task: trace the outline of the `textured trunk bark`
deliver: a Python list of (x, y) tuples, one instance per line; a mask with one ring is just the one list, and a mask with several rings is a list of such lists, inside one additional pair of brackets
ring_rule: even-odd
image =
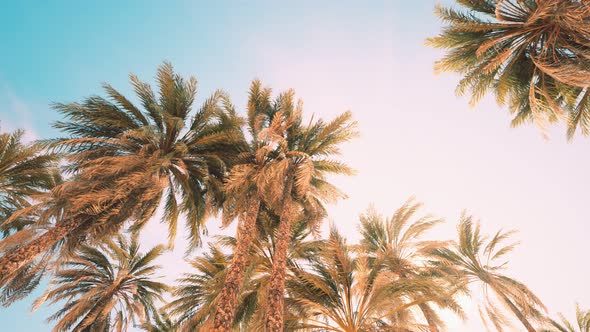
[(519, 320), (524, 326), (528, 332), (537, 332), (537, 331), (520, 311), (512, 302), (508, 297), (503, 294), (497, 292), (495, 293), (500, 294), (500, 295), (503, 301), (508, 305), (511, 310)]
[(266, 328), (266, 332), (283, 332), (284, 324), (284, 293), (287, 262), (287, 256), (292, 234), (292, 202), (291, 191), (293, 182), (289, 179), (285, 189), (285, 194), (283, 202), (283, 210), (280, 217), (279, 226), (275, 238), (275, 247), (273, 261), (272, 273), (270, 277), (270, 285), (267, 297)]
[(29, 243), (24, 246), (9, 252), (7, 254), (0, 258), (0, 286), (3, 286), (8, 280), (10, 274), (26, 264), (31, 262), (40, 254), (46, 251), (74, 230), (76, 230), (84, 224), (84, 220), (80, 219), (71, 219), (55, 226), (38, 238)]
[(248, 208), (246, 216), (239, 226), (237, 232), (237, 242), (232, 261), (229, 267), (221, 293), (215, 314), (213, 331), (218, 332), (222, 332), (231, 331), (238, 299), (239, 291), (244, 281), (244, 274), (248, 261), (249, 252), (256, 232), (256, 222), (261, 202), (257, 199), (253, 199)]

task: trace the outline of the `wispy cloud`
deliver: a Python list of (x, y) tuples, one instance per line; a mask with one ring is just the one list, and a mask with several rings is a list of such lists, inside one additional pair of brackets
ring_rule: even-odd
[(24, 129), (26, 133), (24, 137), (25, 141), (32, 141), (38, 139), (39, 135), (32, 126), (32, 115), (29, 104), (24, 99), (20, 97), (9, 87), (5, 85), (0, 85), (0, 130), (4, 132), (11, 131), (18, 129)]

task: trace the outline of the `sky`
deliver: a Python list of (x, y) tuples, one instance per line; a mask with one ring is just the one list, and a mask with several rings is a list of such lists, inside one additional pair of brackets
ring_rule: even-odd
[[(471, 108), (467, 99), (453, 94), (458, 77), (451, 74), (434, 75), (433, 64), (443, 53), (423, 45), (426, 38), (437, 34), (442, 24), (433, 14), (435, 1), (308, 1), (286, 2), (258, 1), (126, 1), (107, 0), (99, 2), (65, 1), (23, 1), (0, 4), (0, 130), (26, 129), (28, 139), (53, 137), (60, 134), (49, 125), (60, 118), (50, 103), (78, 101), (89, 95), (101, 94), (101, 82), (107, 82), (127, 95), (132, 95), (127, 75), (131, 72), (152, 83), (158, 65), (169, 60), (182, 75), (195, 75), (199, 81), (198, 104), (219, 87), (229, 93), (239, 110), (244, 111), (250, 81), (257, 77), (277, 93), (292, 87), (304, 102), (304, 112), (327, 119), (351, 109), (362, 135), (344, 147), (342, 159), (359, 171), (355, 177), (333, 179), (349, 198), (329, 208), (330, 215), (325, 225), (334, 224), (352, 241), (358, 240), (357, 217), (371, 204), (382, 213), (390, 216), (410, 195), (424, 203), (426, 212), (445, 218), (446, 222), (428, 235), (436, 239), (454, 239), (457, 220), (464, 210), (481, 220), (483, 230), (490, 234), (500, 229), (518, 229), (515, 239), (522, 242), (511, 256), (507, 273), (528, 285), (544, 302), (552, 315), (560, 311), (572, 318), (575, 302), (590, 308), (590, 266), (584, 258), (590, 250), (587, 193), (590, 167), (589, 138), (578, 137), (568, 144), (563, 127), (552, 127), (546, 140), (535, 126), (511, 128), (509, 114), (490, 97)], [(32, 297), (0, 312), (0, 329), (10, 331), (51, 331), (44, 319), (58, 308), (44, 307), (30, 314)], [(175, 249), (161, 260), (168, 282), (187, 268), (183, 260), (183, 244), (181, 239)], [(465, 322), (450, 318), (449, 331), (483, 331), (473, 304), (467, 304), (467, 311), (473, 318)], [(144, 235), (146, 246), (166, 241), (162, 227), (153, 221)], [(211, 222), (209, 233), (219, 232), (218, 224)]]

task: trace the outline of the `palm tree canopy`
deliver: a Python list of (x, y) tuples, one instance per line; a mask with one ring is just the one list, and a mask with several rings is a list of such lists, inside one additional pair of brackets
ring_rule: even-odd
[(68, 218), (81, 217), (90, 219), (91, 226), (81, 234), (73, 234), (72, 238), (105, 234), (116, 234), (124, 221), (131, 220), (137, 230), (152, 216), (163, 200), (164, 218), (169, 227), (170, 244), (175, 237), (179, 216), (183, 215), (186, 220), (187, 235), (193, 248), (198, 245), (205, 220), (210, 213), (214, 212), (224, 198), (220, 189), (227, 167), (241, 147), (239, 128), (241, 122), (224, 91), (216, 91), (196, 112), (192, 112), (198, 81), (193, 77), (186, 80), (174, 72), (171, 64), (165, 63), (159, 68), (157, 76), (159, 91), (158, 97), (148, 84), (131, 75), (131, 82), (143, 109), (138, 108), (128, 99), (108, 84), (103, 85), (109, 99), (94, 95), (80, 103), (56, 104), (55, 109), (62, 113), (66, 120), (57, 122), (54, 126), (66, 133), (66, 137), (45, 141), (49, 146), (69, 153), (67, 170), (75, 176), (56, 191), (57, 198), (52, 198), (56, 205), (64, 207)]
[(9, 222), (5, 222), (15, 211), (30, 205), (35, 197), (53, 188), (58, 180), (56, 166), (58, 159), (58, 155), (44, 152), (39, 144), (24, 144), (23, 139), (24, 132), (20, 129), (12, 133), (0, 133), (0, 230), (5, 237), (12, 233), (21, 229), (33, 221), (24, 219), (17, 219)]
[[(419, 280), (445, 285), (443, 294), (434, 294), (441, 287), (436, 287), (424, 294), (416, 294), (424, 297), (429, 296), (433, 300), (420, 305), (420, 309), (433, 330), (444, 329), (444, 323), (436, 311), (430, 306), (434, 304), (441, 308), (449, 309), (463, 317), (463, 311), (453, 295), (463, 290), (460, 286), (460, 281), (454, 273), (450, 273), (431, 263), (437, 259), (430, 254), (433, 249), (446, 247), (449, 242), (422, 240), (423, 235), (435, 226), (441, 223), (442, 219), (436, 218), (429, 214), (420, 216), (417, 215), (423, 205), (410, 198), (388, 219), (376, 213), (372, 207), (361, 216), (359, 229), (361, 236), (360, 244), (354, 248), (365, 257), (373, 268), (386, 270), (394, 273), (400, 278), (408, 281)], [(453, 289), (457, 292), (448, 291)]]
[(281, 211), (283, 193), (288, 171), (294, 176), (293, 196), (301, 198), (310, 214), (314, 208), (318, 219), (325, 217), (325, 211), (320, 202), (346, 197), (325, 178), (330, 174), (354, 174), (353, 170), (346, 164), (332, 159), (341, 153), (339, 145), (357, 136), (357, 125), (350, 112), (345, 112), (328, 123), (323, 120), (312, 121), (307, 125), (303, 124), (302, 110), (302, 102), (295, 103), (293, 90), (281, 93), (272, 101), (270, 88), (262, 88), (262, 83), (257, 80), (251, 84), (247, 115), (247, 132), (252, 136), (248, 151), (240, 154), (240, 160), (231, 170), (225, 186), (228, 198), (224, 219), (228, 223), (235, 218), (238, 211), (245, 211), (244, 199), (253, 196), (261, 198), (267, 205)]
[(371, 207), (367, 212), (361, 216), (359, 230), (362, 237), (359, 248), (363, 250), (366, 254), (384, 259), (388, 259), (392, 268), (400, 271), (405, 269), (412, 270), (412, 266), (416, 261), (428, 253), (424, 250), (430, 248), (434, 245), (443, 245), (443, 243), (439, 243), (432, 241), (421, 240), (422, 235), (433, 227), (442, 222), (442, 219), (438, 219), (430, 215), (426, 215), (419, 217), (415, 216), (423, 204), (415, 202), (412, 197), (399, 208), (395, 212), (391, 218), (385, 219), (379, 215)]
[(421, 331), (429, 328), (416, 320), (412, 308), (431, 299), (425, 295), (428, 289), (441, 288), (441, 286), (423, 279), (403, 280), (391, 271), (370, 265), (366, 257), (354, 255), (342, 236), (333, 228), (328, 241), (323, 245), (319, 261), (311, 263), (311, 271), (299, 270), (292, 281), (287, 283), (291, 300), (300, 306), (305, 315), (301, 323), (301, 328), (314, 329), (329, 331), (348, 331), (353, 332), (382, 330), (387, 331)]
[(457, 94), (471, 93), (473, 105), (489, 91), (493, 90), (499, 103), (508, 105), (510, 111), (515, 114), (513, 126), (531, 120), (541, 125), (545, 122), (558, 120), (569, 111), (570, 123), (568, 133), (571, 138), (578, 125), (584, 134), (590, 134), (590, 111), (588, 101), (588, 87), (590, 83), (590, 9), (583, 1), (571, 0), (456, 0), (461, 9), (439, 6), (435, 7), (437, 15), (447, 24), (440, 35), (427, 41), (431, 45), (448, 50), (444, 58), (436, 63), (437, 70), (456, 72), (464, 76), (457, 87)]
[[(542, 318), (542, 311), (547, 311), (540, 299), (524, 284), (502, 273), (507, 265), (506, 256), (515, 248), (518, 243), (504, 244), (514, 232), (508, 232), (498, 231), (492, 238), (482, 235), (479, 222), (475, 222), (472, 217), (464, 214), (461, 218), (458, 227), (458, 235), (459, 241), (450, 248), (446, 247), (433, 249), (432, 254), (438, 258), (434, 263), (442, 267), (447, 266), (457, 267), (466, 283), (481, 283), (486, 295), (485, 310), (480, 309), (481, 317), (485, 324), (488, 319), (501, 332), (502, 326), (509, 325), (509, 319), (502, 313), (497, 303), (510, 310), (516, 315), (522, 315), (524, 319), (533, 319), (537, 320)], [(488, 289), (493, 293), (498, 301), (494, 301)]]
[(116, 241), (105, 244), (100, 249), (86, 246), (81, 247), (72, 258), (68, 259), (57, 273), (48, 291), (35, 301), (35, 308), (46, 302), (63, 305), (61, 309), (49, 317), (48, 321), (57, 321), (52, 331), (126, 331), (130, 323), (137, 324), (147, 322), (150, 316), (157, 313), (156, 304), (163, 300), (163, 294), (169, 289), (165, 284), (155, 280), (155, 274), (160, 267), (153, 262), (163, 253), (164, 246), (157, 246), (144, 253), (141, 252), (136, 237), (129, 242), (122, 237)]

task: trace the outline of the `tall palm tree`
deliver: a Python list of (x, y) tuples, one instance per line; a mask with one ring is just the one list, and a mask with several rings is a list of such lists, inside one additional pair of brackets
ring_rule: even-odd
[[(0, 242), (0, 252), (14, 248), (18, 248), (25, 239), (33, 237), (39, 232), (39, 228), (33, 226), (36, 218), (10, 218), (16, 211), (28, 207), (35, 202), (36, 198), (54, 187), (59, 181), (59, 175), (56, 167), (59, 156), (43, 150), (39, 144), (27, 144), (23, 142), (24, 131), (18, 130), (12, 133), (0, 133), (0, 230), (3, 238)], [(27, 295), (37, 286), (51, 256), (50, 252), (47, 252), (37, 261), (12, 271), (13, 281), (2, 287), (0, 294), (0, 302), (4, 307)]]
[[(307, 127), (301, 126), (301, 104), (294, 106), (292, 90), (281, 94), (272, 102), (271, 97), (271, 89), (262, 88), (260, 81), (254, 81), (251, 86), (248, 107), (248, 131), (252, 138), (248, 150), (241, 154), (241, 160), (231, 170), (225, 185), (227, 199), (224, 205), (224, 225), (238, 217), (237, 246), (226, 279), (216, 313), (215, 324), (215, 331), (228, 331), (231, 327), (240, 287), (247, 262), (247, 254), (255, 235), (255, 228), (258, 210), (263, 203), (275, 210), (283, 222), (277, 231), (277, 237), (284, 239), (274, 244), (280, 247), (275, 257), (276, 267), (269, 296), (273, 298), (268, 310), (273, 311), (268, 317), (282, 318), (282, 303), (286, 257), (292, 221), (298, 214), (290, 207), (294, 204), (291, 199), (285, 199), (294, 191), (305, 205), (304, 212), (317, 228), (317, 221), (326, 213), (320, 201), (344, 196), (325, 180), (325, 173), (351, 173), (350, 168), (343, 164), (329, 159), (330, 155), (339, 153), (337, 145), (343, 141), (348, 140), (354, 133), (354, 123), (350, 121), (350, 113), (346, 113), (330, 123), (319, 121)], [(297, 149), (309, 149), (306, 155)]]
[(421, 237), (434, 226), (442, 222), (442, 219), (437, 219), (430, 215), (415, 217), (422, 205), (411, 198), (395, 211), (391, 218), (384, 218), (372, 209), (361, 216), (359, 231), (362, 237), (358, 249), (359, 253), (368, 259), (369, 267), (377, 269), (381, 268), (394, 273), (401, 279), (409, 282), (420, 279), (444, 285), (445, 292), (441, 294), (432, 293), (438, 288), (431, 289), (425, 294), (416, 294), (422, 297), (430, 296), (434, 301), (417, 304), (428, 324), (430, 331), (434, 332), (445, 329), (445, 325), (432, 305), (453, 310), (463, 317), (463, 311), (449, 290), (453, 289), (460, 290), (456, 285), (461, 284), (454, 274), (449, 274), (428, 262), (435, 258), (429, 253), (435, 248), (443, 248), (448, 244), (444, 242), (422, 240)]
[(159, 267), (153, 263), (163, 252), (164, 246), (155, 247), (141, 254), (137, 239), (133, 238), (129, 243), (122, 237), (116, 241), (105, 245), (101, 249), (85, 246), (80, 248), (72, 258), (67, 260), (62, 268), (56, 274), (54, 283), (46, 293), (35, 302), (36, 307), (48, 301), (52, 304), (60, 303), (64, 306), (50, 317), (49, 321), (57, 321), (53, 332), (66, 331), (80, 332), (85, 331), (126, 331), (131, 322), (146, 323), (151, 315), (157, 313), (156, 303), (163, 300), (162, 295), (168, 290), (166, 285), (153, 279)]
[[(551, 327), (540, 330), (543, 332), (590, 332), (590, 310), (585, 311), (581, 309), (579, 305), (576, 305), (576, 322), (574, 323), (569, 322), (562, 314), (559, 314), (561, 321), (561, 323), (551, 319), (550, 322)], [(577, 327), (574, 325), (577, 324)]]
[(497, 303), (510, 311), (522, 324), (530, 332), (535, 332), (531, 320), (537, 320), (542, 318), (542, 311), (546, 310), (540, 299), (524, 284), (500, 272), (506, 268), (507, 262), (502, 260), (515, 248), (516, 244), (503, 245), (513, 232), (498, 231), (493, 237), (489, 238), (481, 234), (479, 222), (474, 222), (471, 216), (463, 215), (458, 226), (459, 242), (454, 244), (452, 248), (445, 247), (433, 249), (432, 254), (439, 258), (437, 263), (443, 266), (454, 266), (460, 269), (462, 276), (467, 283), (480, 283), (486, 296), (485, 310), (480, 309), (481, 318), (484, 323), (489, 320), (498, 331), (502, 331), (502, 327), (510, 324), (507, 318), (501, 311)]
[(419, 321), (412, 312), (420, 304), (432, 300), (429, 296), (422, 295), (435, 288), (442, 293), (442, 286), (425, 279), (404, 279), (392, 272), (369, 263), (367, 257), (354, 255), (342, 236), (333, 229), (327, 242), (322, 247), (319, 260), (311, 264), (311, 271), (300, 270), (293, 281), (287, 284), (292, 301), (300, 305), (305, 314), (300, 323), (300, 328), (316, 331), (341, 331), (350, 332), (373, 331), (423, 331), (430, 328)]
[(507, 104), (511, 112), (515, 114), (513, 125), (518, 125), (528, 120), (539, 123), (561, 119), (565, 109), (569, 111), (569, 125), (568, 134), (571, 138), (579, 125), (584, 135), (590, 134), (590, 109), (588, 88), (590, 84), (590, 10), (583, 0), (456, 0), (462, 10), (440, 6), (436, 8), (437, 15), (447, 24), (440, 35), (427, 41), (431, 45), (448, 50), (446, 56), (435, 65), (438, 70), (458, 72), (463, 78), (457, 87), (457, 94), (471, 93), (474, 104), (490, 90), (494, 91), (500, 104)]
[(274, 160), (280, 167), (278, 182), (281, 189), (280, 194), (274, 195), (268, 200), (268, 204), (280, 214), (280, 222), (275, 233), (275, 254), (268, 293), (266, 325), (266, 331), (283, 331), (284, 295), (288, 248), (294, 222), (305, 215), (310, 227), (317, 228), (319, 222), (325, 215), (324, 202), (331, 202), (340, 197), (346, 197), (327, 180), (327, 174), (353, 174), (352, 169), (342, 162), (333, 160), (333, 157), (340, 154), (339, 145), (356, 136), (356, 122), (352, 121), (350, 112), (346, 112), (329, 122), (321, 120), (312, 121), (307, 125), (303, 125), (302, 114), (302, 102), (295, 104), (293, 91), (288, 91), (277, 98), (274, 104), (274, 116), (262, 135), (276, 146), (278, 153)]
[[(278, 192), (279, 178), (281, 171), (280, 165), (273, 161), (276, 153), (271, 145), (259, 136), (271, 120), (268, 115), (272, 113), (272, 106), (269, 101), (270, 89), (263, 89), (260, 81), (254, 80), (251, 85), (249, 96), (247, 115), (247, 129), (251, 138), (236, 164), (232, 168), (225, 182), (225, 188), (226, 199), (223, 206), (223, 225), (227, 227), (235, 218), (239, 219), (236, 237), (237, 242), (231, 262), (224, 276), (224, 282), (216, 309), (213, 330), (217, 332), (230, 331), (233, 324), (238, 303), (238, 298), (243, 284), (248, 263), (249, 253), (253, 242), (256, 238), (256, 224), (261, 206), (265, 198), (276, 197)], [(246, 138), (242, 136), (244, 143)]]
[(144, 110), (140, 110), (125, 97), (109, 85), (104, 86), (109, 98), (91, 97), (80, 103), (58, 104), (54, 107), (67, 118), (54, 125), (68, 136), (46, 142), (53, 147), (69, 153), (67, 170), (72, 173), (72, 178), (52, 191), (40, 204), (20, 212), (18, 217), (43, 210), (39, 219), (53, 222), (54, 226), (40, 236), (18, 248), (7, 252), (0, 259), (0, 280), (5, 283), (11, 272), (26, 264), (53, 246), (63, 243), (71, 250), (82, 240), (89, 241), (116, 234), (126, 221), (133, 222), (135, 230), (141, 228), (155, 213), (164, 199), (164, 220), (168, 225), (171, 244), (176, 232), (179, 215), (185, 215), (192, 247), (198, 245), (204, 221), (210, 212), (215, 210), (223, 196), (220, 190), (222, 180), (225, 175), (225, 166), (239, 149), (239, 144), (234, 144), (240, 136), (239, 125), (240, 121), (224, 92), (215, 92), (197, 112), (191, 112), (198, 81), (193, 77), (187, 80), (174, 73), (172, 66), (166, 63), (158, 69), (159, 99), (149, 86), (131, 75), (131, 81)]

